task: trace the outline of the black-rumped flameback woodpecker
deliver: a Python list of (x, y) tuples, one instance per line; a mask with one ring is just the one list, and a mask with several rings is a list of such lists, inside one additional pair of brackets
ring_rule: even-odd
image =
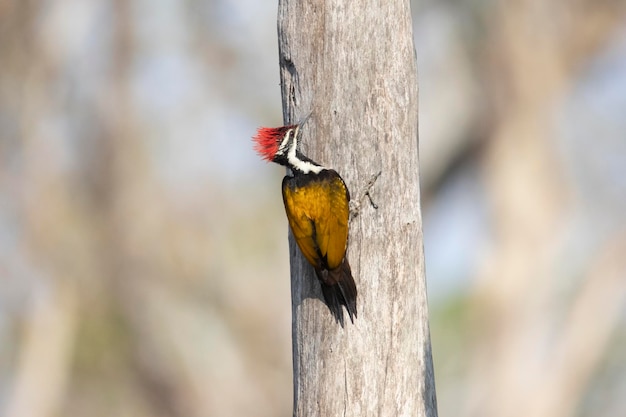
[(264, 159), (288, 167), (289, 171), (282, 181), (282, 194), (287, 217), (292, 233), (303, 255), (314, 268), (320, 282), (325, 302), (337, 320), (343, 324), (343, 314), (342, 305), (345, 306), (352, 322), (357, 315), (356, 299), (357, 290), (346, 255), (349, 223), (349, 192), (343, 180), (335, 170), (325, 168), (302, 154), (298, 149), (298, 143), (301, 137), (300, 124), (273, 128), (259, 128), (257, 134), (254, 138), (256, 150)]

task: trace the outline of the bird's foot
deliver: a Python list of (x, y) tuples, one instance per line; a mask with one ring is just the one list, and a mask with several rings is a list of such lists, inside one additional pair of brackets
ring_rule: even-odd
[(350, 218), (351, 220), (357, 217), (360, 213), (362, 206), (362, 201), (367, 197), (372, 208), (376, 210), (378, 209), (378, 205), (373, 201), (370, 191), (373, 186), (383, 171), (379, 171), (379, 172), (373, 175), (368, 181), (361, 192), (355, 200), (351, 200), (349, 204), (350, 212)]

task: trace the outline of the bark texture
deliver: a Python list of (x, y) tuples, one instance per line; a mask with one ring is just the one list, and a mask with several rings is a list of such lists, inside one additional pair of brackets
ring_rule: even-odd
[[(417, 74), (409, 1), (279, 0), (278, 29), (282, 96), (285, 123), (294, 123), (313, 112), (304, 128), (302, 151), (320, 164), (336, 169), (347, 183), (354, 203), (361, 204), (360, 214), (351, 221), (348, 256), (358, 289), (358, 318), (353, 326), (348, 320), (342, 329), (322, 302), (321, 290), (313, 271), (290, 236), (293, 323), (294, 416), (437, 416), (428, 322), (419, 191)], [(365, 185), (376, 173), (381, 173), (369, 193), (378, 209), (361, 197)]]

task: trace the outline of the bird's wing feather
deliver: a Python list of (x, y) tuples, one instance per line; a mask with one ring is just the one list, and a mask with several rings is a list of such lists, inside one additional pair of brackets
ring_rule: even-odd
[(347, 190), (343, 181), (336, 172), (329, 169), (328, 174), (301, 187), (292, 178), (286, 177), (283, 183), (283, 199), (290, 226), (297, 243), (305, 257), (313, 266), (328, 269), (334, 269), (340, 266), (345, 255), (348, 233), (348, 223), (349, 211)]

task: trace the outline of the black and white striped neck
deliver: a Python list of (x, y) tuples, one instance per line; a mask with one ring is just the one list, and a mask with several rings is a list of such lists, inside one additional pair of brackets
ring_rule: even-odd
[(287, 161), (289, 167), (295, 175), (300, 174), (304, 175), (312, 173), (314, 174), (318, 174), (326, 168), (316, 163), (309, 158), (305, 156), (296, 150), (295, 155), (288, 155)]
[(302, 174), (304, 175), (312, 173), (314, 174), (318, 174), (326, 168), (316, 163), (297, 150), (299, 137), (299, 126), (294, 129), (287, 132), (279, 148), (275, 162), (285, 165), (291, 169), (294, 175)]

